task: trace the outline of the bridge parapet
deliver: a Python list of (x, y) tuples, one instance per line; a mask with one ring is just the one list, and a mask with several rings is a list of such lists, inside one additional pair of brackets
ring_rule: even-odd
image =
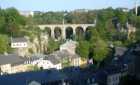
[(63, 24), (65, 25), (61, 24), (48, 24), (44, 25), (39, 25), (37, 26), (41, 28), (50, 27), (50, 28), (53, 27), (87, 27), (91, 26), (95, 27), (95, 24)]

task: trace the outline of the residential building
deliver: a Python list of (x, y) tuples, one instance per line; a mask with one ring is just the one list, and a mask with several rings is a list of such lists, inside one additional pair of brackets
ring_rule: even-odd
[(119, 85), (120, 81), (121, 78), (127, 75), (128, 71), (128, 70), (127, 66), (126, 66), (122, 64), (118, 65), (111, 65), (107, 67), (106, 67), (103, 69), (98, 70), (95, 74), (95, 79), (99, 84), (100, 85)]
[(58, 69), (58, 70), (62, 68), (62, 66), (60, 62), (59, 63), (57, 59), (56, 61), (52, 56), (52, 58), (50, 57), (46, 59), (41, 59), (33, 61), (32, 64), (32, 65), (36, 65), (37, 66), (44, 69), (49, 69), (53, 68)]
[(19, 55), (20, 56), (26, 56), (26, 55), (28, 52), (28, 40), (26, 38), (22, 37), (17, 37), (19, 38), (11, 38), (11, 48), (15, 49), (15, 53)]
[(28, 45), (28, 40), (27, 39), (22, 37), (23, 38), (11, 38), (11, 48), (26, 48)]
[(0, 70), (1, 74), (11, 74), (20, 72), (24, 72), (29, 70), (29, 67), (30, 65), (37, 66), (40, 68), (45, 69), (49, 69), (54, 68), (60, 70), (58, 69), (62, 69), (62, 66), (60, 62), (58, 62), (60, 61), (54, 58), (55, 57), (50, 56), (46, 58), (42, 57), (34, 57), (24, 58), (19, 56), (15, 54), (8, 54), (6, 55), (0, 55)]
[(62, 66), (60, 62), (56, 59), (50, 56), (51, 57), (47, 57), (45, 60), (44, 56), (42, 57), (37, 57), (33, 56), (35, 57), (31, 56), (33, 57), (29, 58), (31, 57), (27, 58), (23, 57), (25, 58), (18, 56), (20, 55), (14, 54), (8, 54), (6, 55), (0, 55), (0, 70), (1, 74), (11, 74), (20, 72), (24, 72), (29, 70), (29, 65), (38, 66), (40, 68), (45, 69), (49, 69), (53, 68), (58, 69), (58, 70), (62, 68)]
[(114, 56), (116, 57), (120, 57), (124, 55), (127, 50), (127, 48), (125, 47), (115, 47), (115, 52)]
[(140, 56), (139, 58), (140, 54), (140, 44), (137, 44), (131, 48), (130, 49), (124, 57), (125, 58), (125, 62), (128, 66), (128, 69), (129, 75), (134, 76), (136, 76), (139, 80), (140, 78), (140, 67), (139, 69), (140, 61)]
[(107, 78), (107, 85), (119, 85), (121, 74), (122, 73), (115, 73), (117, 74), (109, 75)]
[(78, 67), (68, 67), (61, 70), (51, 69), (47, 70), (43, 70), (34, 72), (27, 72), (14, 74), (10, 75), (6, 75), (0, 76), (0, 83), (4, 85), (37, 85), (118, 85), (120, 78), (126, 75), (127, 70), (124, 65), (116, 66), (113, 65), (113, 66), (106, 67), (105, 69), (100, 69), (96, 72), (94, 72), (92, 68), (86, 68), (82, 69)]
[(9, 54), (5, 55), (0, 55), (0, 68), (1, 74), (5, 73), (9, 74), (13, 73), (22, 72), (26, 71), (27, 68), (25, 64), (24, 66), (24, 59), (18, 56), (19, 55), (12, 54)]
[(62, 81), (67, 79), (67, 78), (63, 73), (58, 71), (55, 69), (51, 69), (49, 70), (38, 71), (32, 72), (27, 72), (19, 73), (15, 74), (7, 75), (0, 76), (0, 84), (5, 85), (63, 85), (61, 84), (66, 81)]
[(53, 68), (57, 69), (61, 69), (62, 67), (61, 63), (56, 59), (54, 59), (56, 58), (50, 55), (36, 54), (33, 55), (27, 58), (26, 59), (24, 63), (24, 64), (36, 66), (43, 69), (49, 69)]
[(66, 64), (70, 66), (80, 66), (81, 64), (81, 59), (79, 55), (75, 54), (68, 53), (70, 52), (66, 50), (61, 50), (63, 51), (57, 51), (51, 54), (52, 56), (52, 58), (56, 59), (60, 62), (62, 63), (62, 67), (66, 65)]
[(129, 9), (127, 8), (117, 8), (117, 10), (125, 12), (129, 12)]
[(79, 55), (75, 54), (76, 55), (72, 55), (69, 57), (70, 65), (73, 66), (80, 66), (81, 64), (81, 59)]

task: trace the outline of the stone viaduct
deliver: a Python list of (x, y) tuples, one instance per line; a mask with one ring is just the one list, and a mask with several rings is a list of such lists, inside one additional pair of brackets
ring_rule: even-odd
[(52, 31), (49, 31), (52, 33), (50, 33), (52, 38), (55, 38), (55, 29), (57, 29), (61, 30), (61, 35), (62, 39), (66, 39), (66, 37), (67, 31), (65, 30), (70, 29), (72, 30), (72, 35), (76, 35), (76, 30), (80, 28), (81, 30), (82, 28), (83, 32), (87, 32), (85, 31), (90, 27), (95, 27), (95, 24), (47, 24), (45, 25), (38, 25), (38, 27), (42, 30), (46, 30), (44, 29), (48, 28)]

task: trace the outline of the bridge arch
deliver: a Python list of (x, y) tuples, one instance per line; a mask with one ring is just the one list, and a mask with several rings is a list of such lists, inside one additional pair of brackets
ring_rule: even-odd
[(84, 28), (80, 26), (79, 26), (77, 27), (76, 27), (75, 31), (76, 33), (76, 37), (75, 35), (76, 39), (76, 40), (83, 39), (84, 35)]
[(43, 30), (45, 34), (47, 34), (50, 38), (51, 36), (51, 28), (49, 27), (45, 27), (45, 29)]
[(66, 39), (73, 39), (74, 35), (73, 28), (71, 27), (66, 27), (65, 29)]
[(55, 27), (54, 30), (54, 38), (58, 40), (61, 39), (62, 35), (62, 32), (61, 27)]
[(93, 27), (92, 26), (88, 26), (87, 28), (86, 26), (85, 35), (85, 40), (89, 40), (88, 41), (91, 39), (92, 35), (92, 31)]

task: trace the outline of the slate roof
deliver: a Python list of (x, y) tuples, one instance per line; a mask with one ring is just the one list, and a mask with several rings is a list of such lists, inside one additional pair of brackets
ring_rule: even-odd
[(19, 37), (17, 38), (11, 38), (11, 43), (23, 42), (27, 42), (27, 39), (23, 37)]
[(57, 51), (52, 54), (56, 55), (62, 59), (63, 58), (76, 58), (80, 56), (76, 54), (70, 54), (67, 50), (63, 50), (61, 51)]
[(9, 64), (17, 64), (25, 62), (24, 61), (24, 59), (19, 56), (15, 54), (10, 54), (6, 55), (0, 55), (0, 65)]
[(58, 71), (54, 69), (52, 70), (46, 70), (42, 71), (30, 72), (19, 73), (10, 75), (6, 75), (0, 76), (0, 84), (3, 85), (28, 85), (31, 81), (35, 81), (40, 83), (51, 82), (57, 81), (68, 78), (65, 76), (65, 75)]
[(60, 63), (60, 60), (55, 57), (57, 56), (53, 55), (47, 55), (45, 58), (45, 60), (49, 60), (50, 61), (54, 64), (56, 64)]
[(62, 51), (57, 51), (51, 54), (46, 56), (44, 59), (49, 60), (54, 64), (57, 64), (62, 60), (66, 58), (75, 58), (79, 57), (79, 56), (75, 54), (75, 55), (67, 53), (69, 52), (65, 50)]
[(128, 70), (126, 66), (122, 64), (118, 64), (120, 65), (110, 65), (104, 68), (100, 69), (96, 72), (94, 76), (95, 80), (100, 84), (98, 85), (106, 85), (107, 80), (106, 82), (107, 79), (107, 76), (112, 75), (119, 73), (127, 72), (127, 70)]
[[(69, 81), (70, 84), (68, 85), (87, 85), (85, 81), (89, 78), (92, 77), (93, 71), (89, 71), (89, 68), (85, 69), (81, 69), (78, 67), (69, 67), (67, 68), (66, 68), (60, 71), (58, 70), (53, 69), (49, 70), (38, 71), (34, 72), (28, 72), (20, 73), (9, 75), (0, 76), (0, 84), (5, 85), (28, 85), (31, 81), (35, 81), (42, 84), (42, 85), (46, 85), (46, 83), (51, 82), (61, 81), (60, 82), (63, 80), (65, 81)], [(57, 84), (53, 84), (54, 85), (59, 85)], [(48, 85), (52, 85), (52, 84), (48, 84)]]
[(28, 58), (25, 58), (26, 61), (32, 61), (45, 58), (45, 55), (41, 54), (32, 54), (34, 55), (30, 55), (32, 56)]
[(114, 56), (120, 56), (124, 55), (124, 54), (127, 50), (127, 48), (123, 47), (117, 47), (115, 48), (115, 52)]
[(70, 56), (69, 55), (68, 51), (64, 50), (62, 51), (57, 51), (53, 53), (53, 55), (57, 55), (58, 57), (63, 58)]

